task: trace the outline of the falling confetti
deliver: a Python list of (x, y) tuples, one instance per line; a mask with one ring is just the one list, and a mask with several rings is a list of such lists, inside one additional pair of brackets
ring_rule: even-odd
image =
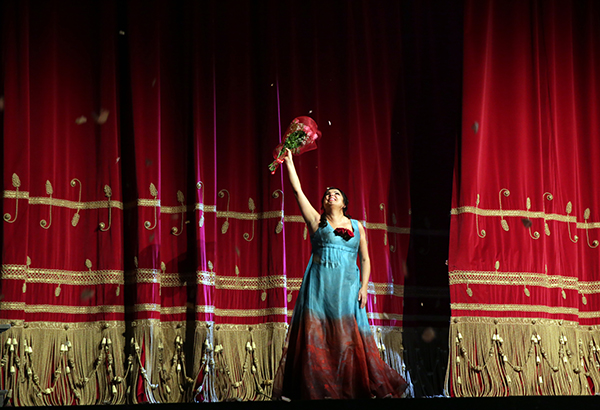
[(97, 124), (102, 125), (107, 121), (109, 113), (109, 110), (103, 109), (102, 110), (101, 108), (99, 116), (94, 113), (92, 113), (92, 115), (94, 119)]
[(122, 30), (120, 30), (119, 33), (119, 35), (125, 35), (125, 32)]
[(116, 163), (118, 163), (120, 161), (120, 157), (117, 157), (116, 159)]
[(308, 112), (310, 115), (313, 111), (314, 110), (309, 110)]
[(331, 121), (328, 121), (328, 123), (331, 127), (332, 124)]
[(77, 125), (81, 125), (87, 122), (87, 118), (84, 116), (79, 116), (75, 121), (75, 122)]

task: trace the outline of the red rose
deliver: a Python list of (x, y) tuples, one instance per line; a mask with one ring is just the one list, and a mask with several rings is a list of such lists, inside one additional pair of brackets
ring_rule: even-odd
[(334, 230), (334, 234), (335, 234), (342, 237), (343, 239), (347, 241), (354, 237), (354, 233), (350, 230), (343, 228), (339, 227)]

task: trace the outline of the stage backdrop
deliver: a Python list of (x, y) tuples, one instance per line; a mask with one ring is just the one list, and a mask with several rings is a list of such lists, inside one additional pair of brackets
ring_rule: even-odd
[[(349, 194), (351, 215), (365, 225), (373, 265), (367, 313), (385, 361), (403, 373), (401, 338), (404, 270), (410, 221), (399, 4), (395, 2), (301, 2), (43, 1), (3, 1), (2, 10), (1, 118), (3, 203), (0, 319), (13, 327), (1, 336), (1, 380), (13, 405), (43, 405), (243, 399), (268, 400), (292, 309), (310, 253), (310, 241), (285, 174), (271, 175), (267, 168), (282, 132), (296, 115), (313, 116), (323, 133), (317, 149), (295, 160), (306, 194), (317, 207), (326, 186), (337, 185)], [(572, 231), (583, 236), (573, 222)]]
[(560, 395), (588, 395), (600, 392), (600, 245), (600, 164), (600, 5), (593, 1), (474, 1), (467, 1), (465, 8), (463, 118), (462, 141), (457, 161), (451, 228), (449, 271), (452, 315), (447, 389), (452, 396)]

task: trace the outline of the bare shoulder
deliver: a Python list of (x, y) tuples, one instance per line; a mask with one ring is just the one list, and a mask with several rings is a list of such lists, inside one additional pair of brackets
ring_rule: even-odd
[(363, 225), (360, 221), (356, 220), (357, 222), (357, 223), (361, 236), (364, 236), (365, 232), (364, 226)]

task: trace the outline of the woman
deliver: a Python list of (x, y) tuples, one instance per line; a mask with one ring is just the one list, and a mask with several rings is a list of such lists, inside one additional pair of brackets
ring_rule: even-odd
[[(343, 399), (385, 397), (400, 397), (407, 386), (405, 380), (385, 363), (381, 359), (369, 326), (366, 314), (367, 292), (370, 273), (370, 260), (363, 226), (347, 215), (348, 200), (343, 192), (336, 188), (328, 188), (321, 202), (323, 213), (319, 214), (303, 193), (290, 150), (287, 150), (285, 161), (292, 187), (311, 237), (312, 253), (295, 306), (286, 346), (274, 383), (274, 398), (285, 397), (292, 399)], [(357, 254), (360, 260), (361, 270), (357, 267)]]

